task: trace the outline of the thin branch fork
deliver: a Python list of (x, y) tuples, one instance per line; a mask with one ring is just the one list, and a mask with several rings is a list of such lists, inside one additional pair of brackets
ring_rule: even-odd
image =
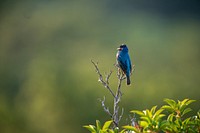
[(95, 68), (97, 73), (99, 76), (99, 80), (98, 81), (102, 83), (105, 88), (107, 88), (114, 98), (115, 98), (115, 94), (114, 93), (109, 86), (109, 82), (108, 81), (112, 73), (112, 71), (110, 71), (110, 73), (106, 76), (106, 80), (104, 82), (103, 78), (102, 74), (101, 74), (99, 69), (97, 65), (99, 64), (97, 63), (93, 63), (95, 62), (91, 60), (91, 61), (93, 64)]
[[(117, 123), (115, 119), (113, 118), (115, 118), (114, 115), (116, 114), (111, 114), (109, 108), (105, 106), (105, 95), (103, 100), (99, 99), (99, 100), (101, 103), (104, 110), (111, 118), (112, 119), (115, 126), (116, 127), (118, 127), (118, 121)], [(122, 115), (121, 114), (121, 116), (122, 116)], [(120, 117), (120, 119), (121, 119), (121, 118)]]
[(100, 101), (103, 108), (106, 113), (112, 118), (112, 114), (110, 112), (109, 108), (105, 106), (105, 95), (103, 100), (99, 99), (99, 101)]
[(111, 77), (112, 71), (111, 71), (107, 74), (105, 74), (106, 76), (105, 80), (104, 80), (102, 75), (98, 67), (98, 63), (95, 63), (95, 62), (91, 60), (91, 61), (95, 68), (97, 75), (98, 73), (99, 78), (99, 82), (101, 82), (104, 87), (109, 90), (109, 91), (114, 98), (113, 113), (113, 114), (110, 112), (109, 107), (108, 109), (105, 105), (105, 98), (104, 96), (104, 100), (100, 100), (103, 108), (106, 113), (112, 118), (114, 124), (114, 128), (119, 126), (119, 122), (121, 119), (123, 115), (124, 109), (122, 108), (121, 113), (119, 116), (119, 112), (120, 106), (119, 108), (119, 103), (121, 100), (122, 93), (121, 90), (122, 81), (126, 78), (123, 73), (120, 69), (119, 66), (116, 65), (117, 69), (117, 73), (118, 83), (117, 89), (115, 95), (114, 93), (109, 86), (109, 78)]
[(118, 83), (117, 90), (115, 96), (114, 102), (114, 106), (113, 109), (114, 107), (113, 111), (114, 109), (114, 114), (113, 115), (114, 119), (117, 124), (118, 127), (119, 122), (121, 119), (123, 115), (124, 109), (122, 108), (121, 114), (119, 117), (119, 103), (121, 100), (122, 93), (121, 92), (121, 86), (122, 82), (125, 78), (123, 74), (122, 75), (121, 71), (117, 65), (116, 68), (117, 66), (117, 71)]

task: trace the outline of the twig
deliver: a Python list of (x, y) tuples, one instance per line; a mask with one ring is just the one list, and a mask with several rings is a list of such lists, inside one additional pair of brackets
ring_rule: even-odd
[(99, 99), (104, 110), (112, 119), (112, 114), (110, 113), (109, 108), (105, 106), (105, 95), (103, 100)]
[(132, 115), (134, 116), (129, 115), (130, 120), (131, 122), (131, 126), (136, 126), (137, 124), (135, 114)]
[(119, 117), (119, 121), (120, 121), (122, 117), (124, 112), (124, 108), (122, 108), (121, 115)]
[(122, 94), (121, 89), (122, 81), (127, 78), (126, 77), (117, 64), (115, 64), (116, 68), (117, 68), (117, 72), (118, 84), (117, 89), (115, 95), (114, 93), (109, 86), (109, 78), (111, 77), (112, 73), (112, 71), (111, 71), (107, 74), (105, 74), (106, 76), (105, 80), (103, 80), (103, 77), (98, 67), (98, 63), (95, 63), (95, 62), (91, 60), (91, 61), (93, 64), (98, 75), (99, 75), (99, 80), (97, 81), (101, 82), (104, 87), (109, 90), (109, 91), (114, 98), (113, 111), (113, 115), (110, 111), (109, 108), (105, 106), (105, 96), (103, 100), (100, 100), (103, 108), (106, 113), (112, 118), (114, 124), (114, 128), (117, 127), (119, 127), (119, 122), (121, 119), (123, 115), (124, 111), (123, 107), (121, 113), (119, 116), (119, 108), (120, 110), (119, 103), (120, 103)]
[(112, 72), (111, 70), (109, 74), (105, 74), (106, 76), (105, 80), (108, 85), (109, 83), (109, 79), (112, 73)]
[(113, 110), (113, 120), (115, 121), (117, 128), (119, 124), (119, 122), (121, 119), (122, 118), (124, 109), (122, 107), (122, 111), (120, 117), (119, 114), (119, 103), (121, 100), (122, 93), (121, 92), (121, 85), (122, 81), (126, 78), (124, 78), (122, 73), (118, 66), (116, 64), (117, 70), (118, 83), (117, 90), (115, 96)]
[[(107, 82), (109, 81), (104, 81), (103, 78), (102, 74), (101, 74), (99, 69), (98, 68), (97, 63), (94, 63), (91, 59), (91, 61), (95, 67), (96, 71), (99, 76), (99, 80), (97, 81), (100, 81), (103, 85), (106, 89), (107, 88), (114, 98), (115, 98), (115, 96), (113, 92), (109, 86)], [(107, 80), (108, 80), (112, 73), (112, 72), (107, 76)]]

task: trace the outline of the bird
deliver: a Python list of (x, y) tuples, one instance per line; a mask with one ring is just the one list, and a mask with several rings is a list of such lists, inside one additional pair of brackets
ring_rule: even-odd
[(117, 65), (123, 72), (126, 76), (127, 81), (127, 85), (130, 85), (131, 81), (130, 83), (130, 76), (132, 71), (132, 67), (130, 57), (128, 51), (128, 46), (127, 48), (126, 44), (122, 44), (122, 46), (121, 44), (119, 48), (116, 49), (118, 50), (116, 55)]

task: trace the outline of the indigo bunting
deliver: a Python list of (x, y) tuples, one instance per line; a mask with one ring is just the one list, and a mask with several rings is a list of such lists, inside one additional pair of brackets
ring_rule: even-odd
[(130, 75), (132, 71), (132, 67), (130, 58), (128, 52), (128, 47), (124, 44), (122, 44), (118, 49), (117, 56), (116, 54), (117, 62), (117, 63), (120, 68), (126, 76), (127, 80), (127, 85), (130, 85)]

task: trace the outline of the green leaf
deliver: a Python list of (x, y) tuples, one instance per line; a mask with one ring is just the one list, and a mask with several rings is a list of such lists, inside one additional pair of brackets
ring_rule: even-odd
[(179, 109), (181, 113), (183, 112), (188, 105), (185, 104), (179, 107), (181, 108)]
[(159, 118), (165, 117), (167, 115), (163, 114), (161, 114), (160, 113)]
[(133, 131), (137, 131), (137, 128), (132, 126), (126, 125), (128, 126), (123, 126), (123, 128), (129, 130)]
[(158, 106), (154, 106), (152, 107), (150, 112), (152, 113), (150, 114), (154, 114), (157, 107)]
[(120, 133), (126, 133), (126, 129), (122, 129), (124, 130), (120, 131)]
[(184, 122), (182, 123), (187, 125), (191, 119), (190, 117), (186, 119), (183, 121)]
[(174, 110), (171, 106), (167, 105), (163, 105), (161, 108), (166, 110), (172, 113), (173, 111), (174, 113)]
[(137, 110), (133, 110), (129, 112), (134, 113), (135, 113), (141, 116), (144, 116), (145, 115), (144, 112)]
[(171, 99), (166, 99), (168, 98), (165, 99), (163, 100), (173, 108), (175, 108), (176, 104), (177, 103), (173, 100)]
[(189, 100), (184, 104), (188, 105), (196, 101), (197, 100)]
[(96, 122), (97, 132), (101, 130), (101, 124), (99, 120), (96, 120)]
[(119, 132), (115, 132), (111, 129), (106, 130), (108, 131), (104, 131), (101, 133), (117, 133)]
[(179, 109), (181, 112), (182, 113), (188, 105), (192, 103), (193, 102), (195, 102), (195, 100), (183, 99), (185, 100), (181, 101)]
[(145, 121), (141, 121), (140, 120), (139, 125), (145, 128), (148, 127), (149, 123), (148, 123)]
[(146, 121), (147, 123), (151, 123), (151, 119), (149, 117), (145, 116), (141, 117), (140, 118), (140, 119)]
[(160, 113), (162, 113), (164, 109), (160, 109), (158, 110), (157, 110), (153, 116), (153, 118), (154, 118), (160, 115)]
[(183, 99), (185, 100), (181, 101), (181, 105), (183, 105), (190, 99)]
[(197, 112), (197, 115), (199, 119), (200, 117), (200, 112)]
[(152, 118), (152, 114), (148, 109), (144, 112), (147, 112), (145, 113), (147, 117)]
[(179, 127), (180, 127), (182, 123), (180, 119), (176, 119), (174, 122), (178, 128)]
[(162, 118), (166, 116), (165, 114), (158, 114), (160, 115), (156, 115), (154, 119), (156, 121), (158, 121)]
[(113, 122), (111, 119), (110, 121), (106, 121), (103, 126), (102, 130), (107, 130), (112, 122)]
[(182, 112), (181, 116), (185, 115), (186, 114), (191, 111), (193, 110), (191, 108), (187, 108)]
[(175, 117), (174, 114), (170, 114), (167, 119), (167, 121), (172, 122), (173, 122), (173, 118)]
[(115, 126), (114, 133), (119, 133), (119, 129), (120, 128), (116, 127)]
[(163, 120), (160, 124), (160, 129), (164, 130), (169, 126), (169, 122), (167, 120)]
[(91, 125), (87, 126), (82, 126), (87, 129), (92, 133), (97, 133), (95, 129), (95, 126)]

